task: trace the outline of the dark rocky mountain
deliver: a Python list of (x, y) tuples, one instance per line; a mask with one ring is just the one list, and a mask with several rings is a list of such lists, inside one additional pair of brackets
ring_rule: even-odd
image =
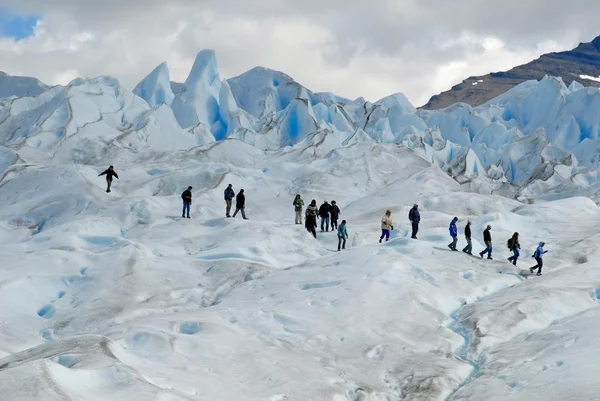
[(428, 103), (420, 108), (433, 110), (447, 107), (457, 102), (463, 102), (473, 106), (478, 106), (505, 92), (524, 81), (535, 79), (540, 80), (546, 75), (561, 77), (567, 86), (575, 80), (586, 86), (600, 87), (600, 82), (579, 77), (581, 76), (600, 77), (600, 36), (588, 43), (580, 43), (574, 50), (546, 54), (531, 62), (514, 68), (508, 71), (491, 73), (487, 75), (468, 78), (448, 91), (432, 97)]

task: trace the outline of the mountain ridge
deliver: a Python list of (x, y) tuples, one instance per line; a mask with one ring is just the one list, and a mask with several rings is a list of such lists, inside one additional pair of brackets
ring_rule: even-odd
[(582, 42), (576, 48), (567, 51), (547, 53), (528, 63), (518, 66), (506, 71), (494, 72), (484, 75), (470, 77), (455, 85), (449, 90), (431, 97), (427, 104), (423, 105), (419, 109), (432, 110), (442, 109), (459, 102), (466, 103), (474, 107), (485, 103), (516, 86), (528, 80), (541, 80), (545, 75), (561, 77), (566, 85), (570, 85), (574, 80), (588, 86), (600, 87), (600, 80), (585, 79), (581, 76), (600, 77), (600, 35), (589, 42)]

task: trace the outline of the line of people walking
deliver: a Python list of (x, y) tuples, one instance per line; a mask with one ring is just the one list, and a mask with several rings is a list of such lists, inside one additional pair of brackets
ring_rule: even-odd
[[(514, 254), (506, 259), (511, 262), (516, 266), (518, 258), (520, 257), (520, 250), (519, 233), (515, 232), (511, 238), (507, 242), (507, 247)], [(541, 241), (532, 256), (536, 260), (537, 264), (529, 268), (531, 274), (537, 269), (537, 275), (540, 277), (543, 265), (543, 255), (548, 252), (543, 249), (545, 243)], [(492, 226), (488, 224), (486, 228), (483, 232), (483, 238), (486, 248), (478, 254), (482, 259), (487, 253), (487, 259), (492, 260), (492, 238), (491, 234)], [(457, 251), (458, 231), (456, 224), (458, 221), (458, 217), (454, 217), (450, 223), (449, 227), (449, 231), (452, 241), (448, 246), (452, 251)], [(464, 230), (465, 238), (468, 244), (461, 250), (472, 256), (471, 223), (468, 219)]]
[[(335, 200), (332, 200), (330, 205), (326, 199), (319, 208), (314, 198), (305, 210), (305, 227), (316, 239), (317, 218), (320, 217), (321, 227), (321, 232), (337, 231), (338, 239), (338, 251), (345, 248), (348, 237), (345, 219), (338, 227), (338, 221), (341, 211)], [(224, 198), (226, 205), (226, 218), (235, 218), (240, 211), (243, 219), (247, 220), (245, 213), (245, 200), (244, 189), (240, 189), (236, 196), (231, 183), (224, 191)], [(388, 208), (381, 220), (381, 235), (379, 239), (380, 244), (384, 239), (388, 242), (393, 229), (392, 212)], [(507, 242), (507, 247), (514, 254), (507, 259), (516, 266), (520, 253), (519, 233), (515, 232)], [(537, 269), (537, 276), (541, 275), (543, 264), (543, 257), (548, 251), (544, 250), (545, 242), (540, 242), (533, 255), (537, 263), (529, 269), (532, 274)], [(416, 240), (421, 218), (417, 203), (410, 210), (408, 216), (412, 229), (411, 238)], [(486, 248), (479, 253), (482, 259), (487, 253), (487, 259), (492, 260), (492, 249), (491, 225), (487, 225), (483, 233), (483, 238)], [(181, 195), (183, 203), (182, 218), (190, 218), (190, 212), (192, 201), (192, 186), (189, 186)], [(448, 246), (452, 251), (457, 251), (458, 235), (457, 221), (459, 217), (454, 217), (450, 223), (449, 230), (452, 241)], [(304, 202), (298, 193), (293, 201), (295, 213), (295, 224), (302, 224), (302, 210)], [(471, 220), (467, 220), (464, 233), (467, 244), (461, 251), (472, 256)], [(106, 175), (107, 186), (106, 193), (111, 192), (112, 177), (119, 178), (112, 165), (97, 176)], [(236, 201), (234, 214), (230, 214), (234, 197)]]

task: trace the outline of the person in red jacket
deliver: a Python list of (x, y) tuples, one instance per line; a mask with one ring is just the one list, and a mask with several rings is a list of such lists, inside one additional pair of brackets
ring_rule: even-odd
[(183, 201), (183, 206), (182, 217), (186, 217), (186, 210), (187, 212), (187, 218), (190, 218), (190, 209), (192, 201), (192, 195), (191, 191), (193, 186), (189, 186), (187, 190), (186, 190), (182, 193), (181, 197)]
[(117, 174), (114, 170), (112, 164), (108, 169), (98, 175), (99, 176), (106, 175), (107, 187), (106, 191), (107, 193), (111, 192), (111, 188), (112, 180), (113, 176), (119, 179), (118, 175)]

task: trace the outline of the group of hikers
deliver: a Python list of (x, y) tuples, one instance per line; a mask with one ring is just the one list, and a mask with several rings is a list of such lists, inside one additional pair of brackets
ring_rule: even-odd
[[(334, 199), (329, 204), (326, 199), (319, 208), (314, 198), (305, 210), (305, 228), (316, 238), (317, 219), (319, 216), (321, 232), (327, 232), (337, 230), (338, 240), (338, 251), (345, 248), (348, 237), (346, 220), (342, 220), (338, 227), (338, 222), (341, 211)], [(240, 211), (243, 219), (247, 219), (245, 212), (245, 201), (244, 188), (236, 195), (230, 183), (224, 192), (224, 198), (226, 205), (226, 218), (235, 217)], [(381, 220), (381, 235), (379, 239), (380, 244), (385, 237), (386, 242), (389, 241), (391, 230), (394, 229), (390, 210), (387, 210)], [(519, 233), (515, 232), (507, 242), (507, 246), (514, 254), (507, 259), (516, 266), (520, 253)], [(418, 208), (418, 204), (414, 204), (408, 215), (412, 230), (411, 238), (416, 240), (420, 222), (420, 214)], [(532, 274), (537, 268), (537, 276), (541, 275), (543, 264), (543, 255), (548, 252), (543, 249), (546, 243), (540, 242), (533, 255), (537, 263), (529, 269)], [(487, 225), (483, 233), (483, 238), (486, 248), (478, 254), (482, 259), (486, 253), (488, 259), (492, 260), (492, 248), (491, 225)], [(189, 186), (181, 195), (183, 202), (182, 218), (190, 218), (190, 210), (192, 202), (192, 186)], [(459, 218), (455, 216), (450, 223), (449, 230), (452, 241), (448, 246), (452, 251), (457, 251), (458, 235), (457, 223)], [(302, 224), (302, 213), (304, 202), (298, 193), (293, 201), (295, 213), (295, 224)], [(470, 219), (465, 226), (464, 233), (467, 244), (461, 251), (472, 256), (471, 226)], [(106, 175), (107, 186), (106, 193), (111, 192), (111, 186), (113, 177), (119, 178), (112, 165), (108, 169), (99, 174), (99, 176)], [(234, 196), (236, 201), (235, 210), (232, 217), (230, 213)]]
[[(326, 199), (318, 209), (316, 201), (314, 198), (306, 208), (305, 213), (305, 227), (316, 239), (317, 217), (320, 217), (321, 223), (321, 232), (328, 232), (330, 228), (332, 232), (337, 229), (338, 241), (338, 251), (345, 248), (348, 235), (346, 227), (346, 220), (342, 220), (338, 227), (339, 216), (341, 213), (336, 201), (332, 200), (330, 205)], [(295, 224), (302, 224), (302, 209), (304, 202), (298, 193), (293, 202), (295, 213)]]
[[(234, 219), (238, 212), (241, 212), (243, 219), (248, 219), (245, 214), (245, 200), (244, 189), (240, 189), (237, 195), (235, 193), (230, 183), (224, 192), (224, 199), (226, 203), (226, 217), (230, 218), (233, 217)], [(194, 189), (190, 185), (181, 195), (183, 202), (183, 206), (182, 217), (190, 218), (190, 207), (192, 203), (192, 195), (191, 190)], [(232, 201), (235, 196), (236, 202), (236, 208), (232, 217), (230, 214)]]
[[(541, 276), (541, 273), (543, 265), (543, 255), (549, 251), (544, 250), (545, 243), (540, 241), (532, 257), (537, 261), (536, 265), (529, 268), (530, 272), (533, 273), (537, 269), (537, 276)], [(511, 262), (516, 266), (520, 253), (519, 233), (515, 232), (511, 238), (507, 242), (507, 246), (514, 254), (506, 259)], [(487, 259), (493, 260), (492, 255), (492, 248), (491, 225), (487, 225), (487, 226), (483, 233), (483, 237), (486, 248), (482, 251), (479, 254), (482, 259), (487, 252)], [(458, 230), (456, 224), (458, 220), (458, 217), (454, 217), (450, 223), (449, 230), (452, 241), (448, 246), (452, 251), (457, 251), (456, 247), (458, 240)], [(468, 220), (464, 230), (464, 233), (467, 243), (466, 247), (462, 249), (462, 251), (472, 256), (471, 225), (471, 221)]]

